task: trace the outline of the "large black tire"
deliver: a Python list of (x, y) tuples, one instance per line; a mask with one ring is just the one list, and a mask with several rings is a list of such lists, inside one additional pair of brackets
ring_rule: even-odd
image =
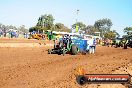
[(87, 80), (83, 75), (79, 75), (76, 79), (77, 83), (80, 85), (84, 85), (87, 81)]
[(72, 55), (76, 55), (78, 53), (78, 49), (76, 45), (72, 45)]
[(115, 48), (118, 48), (118, 44), (115, 44)]
[(127, 45), (125, 43), (124, 45), (124, 49), (127, 49)]
[(132, 48), (132, 43), (129, 44), (130, 48)]
[(63, 51), (59, 50), (58, 55), (61, 55)]
[(66, 52), (65, 51), (65, 47), (63, 47), (63, 56), (64, 56)]

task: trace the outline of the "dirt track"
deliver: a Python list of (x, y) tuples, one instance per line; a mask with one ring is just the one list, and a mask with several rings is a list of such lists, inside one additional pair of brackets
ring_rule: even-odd
[[(5, 47), (7, 48), (1, 47), (0, 50), (0, 88), (78, 88), (82, 87), (83, 88), (104, 88), (102, 87), (98, 87), (98, 85), (94, 85), (89, 87), (89, 85), (79, 86), (76, 82), (75, 77), (76, 71), (74, 70), (80, 66), (84, 66), (82, 67), (85, 68), (86, 72), (92, 74), (102, 73), (102, 74), (106, 73), (110, 74), (115, 73), (118, 68), (121, 67), (128, 65), (128, 63), (132, 63), (132, 49), (130, 48), (126, 50), (119, 48), (108, 47), (102, 46), (98, 46), (95, 54), (79, 55), (74, 56), (72, 55), (64, 55), (66, 56), (58, 55), (48, 55), (46, 50), (51, 47), (45, 46), (44, 46), (40, 48), (38, 47), (15, 47), (17, 48)], [(4, 41), (4, 43), (9, 42), (2, 39), (0, 42)], [(21, 42), (26, 42), (30, 40), (28, 40), (21, 40)], [(32, 41), (29, 42), (39, 42), (36, 40)], [(18, 44), (20, 40), (16, 40)], [(15, 42), (15, 38), (13, 41)]]

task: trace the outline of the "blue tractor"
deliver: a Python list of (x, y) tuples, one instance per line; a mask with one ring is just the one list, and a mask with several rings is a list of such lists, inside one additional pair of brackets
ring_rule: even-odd
[(79, 53), (80, 51), (81, 53), (84, 52), (82, 53), (86, 52), (87, 46), (87, 40), (82, 39), (80, 38), (76, 39), (72, 39), (68, 36), (64, 38), (62, 38), (60, 39), (58, 44), (55, 43), (55, 39), (54, 42), (54, 48), (52, 49), (48, 49), (48, 54), (57, 54), (61, 55), (61, 54), (65, 55), (67, 53), (71, 53), (69, 54), (75, 55)]

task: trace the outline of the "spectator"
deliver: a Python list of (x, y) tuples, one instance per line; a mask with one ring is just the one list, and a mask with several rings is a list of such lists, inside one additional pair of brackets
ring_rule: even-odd
[(96, 49), (97, 42), (96, 38), (93, 39), (93, 43), (94, 53)]
[(92, 54), (93, 53), (94, 55), (95, 50), (94, 43), (93, 45), (94, 41), (92, 37), (89, 37), (88, 41), (87, 41), (89, 49), (89, 53)]
[(4, 37), (6, 37), (6, 30), (4, 28)]
[(0, 30), (0, 38), (2, 35), (2, 30)]

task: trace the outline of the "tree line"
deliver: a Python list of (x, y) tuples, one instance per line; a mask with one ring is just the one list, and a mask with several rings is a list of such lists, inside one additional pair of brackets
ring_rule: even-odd
[(16, 30), (21, 33), (28, 33), (30, 31), (24, 27), (26, 26), (24, 25), (22, 25), (18, 27), (11, 25), (5, 25), (1, 23), (0, 24), (0, 30), (4, 32), (9, 32), (10, 30), (11, 29)]
[(76, 25), (78, 25), (80, 30), (83, 30), (85, 34), (94, 35), (95, 32), (100, 32), (101, 36), (101, 37), (108, 38), (113, 38), (121, 36), (115, 31), (117, 30), (111, 30), (112, 25), (113, 25), (110, 19), (104, 18), (106, 19), (102, 19), (95, 21), (94, 25), (87, 25), (87, 26), (83, 23), (82, 22), (78, 22), (72, 25), (72, 28), (75, 29)]
[(123, 29), (124, 33), (125, 33), (127, 34), (122, 36), (125, 37), (132, 36), (132, 27), (126, 27), (125, 29), (124, 27), (124, 31)]
[[(95, 32), (100, 32), (101, 36), (101, 37), (108, 38), (113, 38), (121, 36), (115, 31), (117, 30), (112, 30), (111, 28), (113, 24), (111, 20), (111, 19), (106, 18), (100, 19), (96, 21), (95, 21), (94, 25), (87, 25), (82, 22), (78, 22), (74, 23), (71, 27), (71, 29), (67, 27), (62, 23), (55, 23), (54, 25), (54, 20), (55, 20), (53, 16), (50, 14), (44, 14), (46, 15), (41, 15), (38, 19), (38, 20), (35, 26), (30, 28), (29, 29), (29, 30), (25, 28), (25, 26), (23, 25), (19, 27), (18, 27), (11, 25), (5, 25), (1, 23), (0, 24), (0, 30), (7, 31), (10, 29), (18, 30), (19, 32), (26, 33), (36, 31), (40, 33), (44, 33), (42, 32), (49, 30), (53, 31), (68, 32), (72, 32), (72, 30), (75, 30), (78, 25), (78, 29), (84, 32), (85, 34), (94, 35)], [(127, 27), (123, 29), (124, 33), (125, 33), (127, 34), (122, 37), (132, 36), (132, 27)]]
[(44, 14), (46, 15), (41, 15), (38, 19), (38, 21), (36, 25), (36, 26), (29, 28), (29, 32), (35, 31), (39, 31), (37, 32), (42, 33), (44, 31), (50, 30), (53, 31), (60, 31), (67, 32), (71, 32), (71, 30), (62, 23), (58, 23), (54, 24), (54, 20), (55, 20), (51, 14)]
[(113, 25), (111, 20), (106, 18), (97, 20), (98, 21), (95, 21), (94, 25), (86, 25), (82, 22), (77, 22), (74, 24), (73, 24), (71, 29), (67, 27), (62, 23), (58, 23), (54, 24), (54, 20), (55, 20), (53, 16), (50, 14), (44, 14), (46, 15), (41, 15), (38, 19), (38, 20), (35, 26), (30, 28), (29, 27), (29, 32), (35, 31), (39, 31), (37, 32), (41, 33), (48, 30), (54, 31), (67, 32), (72, 32), (73, 29), (76, 29), (76, 26), (78, 26), (78, 29), (82, 31), (84, 31), (85, 34), (89, 34), (92, 35), (96, 32), (100, 32), (102, 37), (109, 38), (115, 38), (115, 37), (120, 35), (115, 31), (117, 30), (111, 30), (112, 25)]

